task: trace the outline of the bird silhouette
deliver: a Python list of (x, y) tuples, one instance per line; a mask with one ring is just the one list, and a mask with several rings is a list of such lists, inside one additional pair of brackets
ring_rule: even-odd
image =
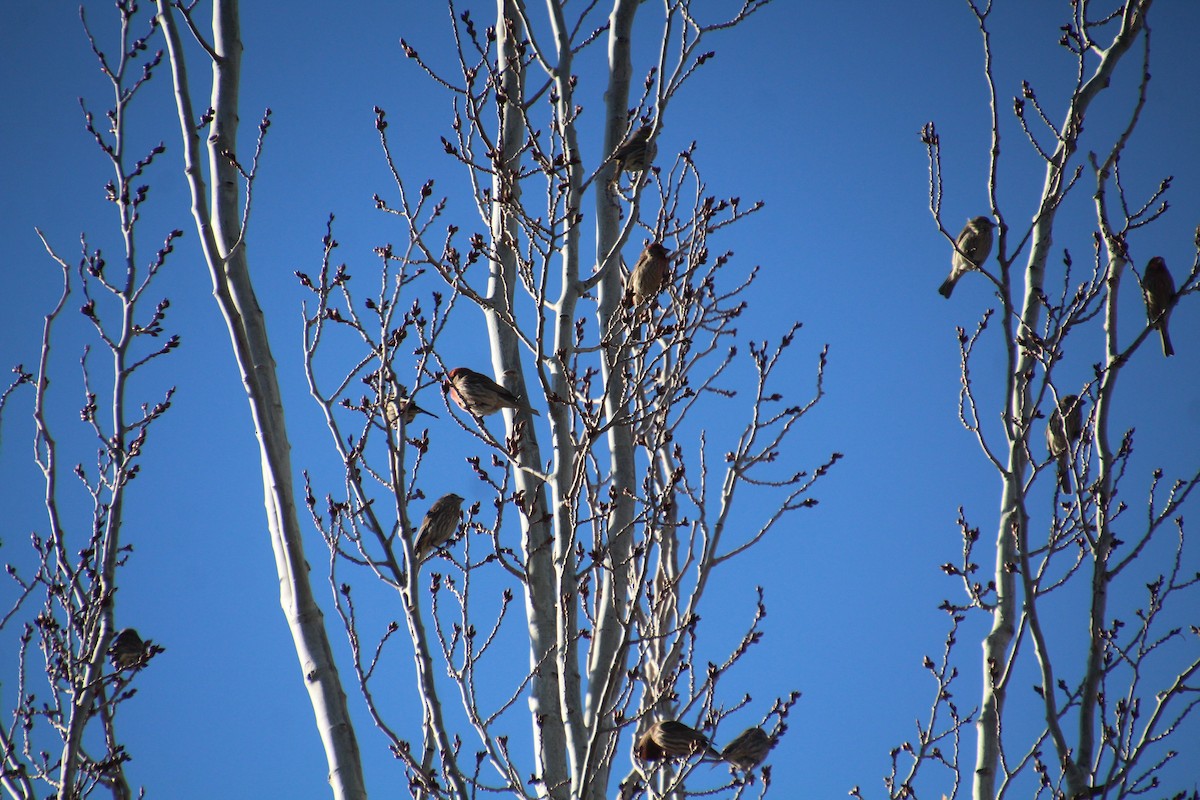
[(938, 289), (939, 293), (945, 297), (950, 298), (954, 288), (960, 278), (969, 271), (980, 268), (990, 254), (993, 243), (993, 221), (985, 216), (978, 216), (968, 221), (957, 239), (955, 251), (952, 258), (952, 268), (948, 276)]

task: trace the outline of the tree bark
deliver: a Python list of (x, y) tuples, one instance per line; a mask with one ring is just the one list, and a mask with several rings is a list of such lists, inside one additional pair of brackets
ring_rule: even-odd
[[(625, 334), (615, 326), (622, 299), (620, 204), (608, 182), (616, 167), (611, 164), (600, 172), (595, 192), (597, 263), (604, 276), (598, 284), (597, 322), (602, 339), (612, 330), (613, 345), (604, 349), (601, 370), (603, 385), (613, 502), (607, 525), (608, 539), (607, 565), (597, 592), (595, 615), (596, 630), (588, 657), (588, 687), (585, 722), (594, 739), (593, 749), (601, 754), (612, 750), (610, 739), (616, 735), (609, 706), (627, 655), (630, 606), (629, 566), (637, 478), (631, 426), (612, 423), (629, 412), (624, 406), (626, 387), (620, 364)], [(625, 133), (631, 74), (631, 38), (637, 3), (630, 0), (614, 0), (610, 21), (608, 48), (608, 86), (605, 93), (604, 154), (612, 153), (620, 144)], [(603, 800), (610, 781), (612, 758), (596, 763), (587, 788), (589, 800)]]
[[(525, 499), (522, 505), (523, 551), (526, 555), (525, 598), (530, 640), (530, 663), (533, 674), (530, 702), (538, 776), (551, 798), (569, 799), (565, 718), (559, 695), (564, 680), (559, 623), (560, 610), (554, 556), (564, 542), (554, 542), (543, 482), (535, 476), (541, 462), (531, 415), (525, 410), (505, 413), (510, 441), (519, 420), (523, 425), (514, 477), (518, 495)], [(492, 362), (503, 384), (524, 399), (529, 397), (520, 358), (518, 338), (506, 320), (512, 319), (514, 292), (518, 282), (516, 244), (520, 230), (512, 210), (519, 206), (520, 186), (517, 179), (525, 128), (521, 106), (524, 92), (523, 67), (516, 50), (523, 28), (514, 0), (497, 0), (497, 69), (500, 76), (500, 129), (492, 187), (491, 236), (498, 258), (491, 263), (485, 310)]]
[[(1120, 29), (1088, 80), (1075, 92), (1061, 127), (1062, 136), (1047, 164), (1043, 192), (1033, 227), (1031, 248), (1025, 271), (1025, 286), (1019, 329), (1014, 335), (1006, 314), (1010, 363), (1006, 424), (1009, 451), (996, 544), (996, 572), (997, 601), (992, 626), (983, 646), (983, 685), (973, 789), (973, 800), (995, 800), (1003, 714), (1008, 675), (1003, 674), (1018, 612), (1018, 602), (1012, 565), (1017, 564), (1017, 548), (1026, 548), (1028, 517), (1025, 509), (1024, 482), (1029, 463), (1026, 454), (1028, 431), (1035, 412), (1027, 378), (1038, 366), (1032, 349), (1019, 347), (1018, 342), (1036, 334), (1041, 311), (1045, 270), (1057, 210), (1072, 176), (1067, 167), (1078, 146), (1078, 139), (1090, 103), (1109, 85), (1114, 68), (1139, 34), (1152, 0), (1127, 4)], [(1079, 779), (1070, 759), (1065, 766), (1072, 789)], [(1091, 755), (1077, 754), (1086, 763)], [(1024, 603), (1035, 602), (1026, 596)]]
[(276, 372), (264, 318), (250, 279), (239, 187), (241, 175), (231, 159), (237, 155), (238, 105), (241, 47), (237, 0), (214, 0), (213, 22), (211, 106), (214, 114), (208, 146), (211, 201), (207, 200), (182, 45), (169, 0), (157, 0), (158, 16), (166, 35), (184, 147), (185, 171), (191, 192), (193, 214), (213, 283), (214, 295), (228, 327), (234, 354), (244, 385), (260, 448), (266, 514), (279, 582), (281, 605), (290, 629), (327, 758), (330, 784), (336, 797), (354, 800), (366, 797), (357, 742), (323, 622), (323, 614), (313, 598), (293, 494), (290, 448)]

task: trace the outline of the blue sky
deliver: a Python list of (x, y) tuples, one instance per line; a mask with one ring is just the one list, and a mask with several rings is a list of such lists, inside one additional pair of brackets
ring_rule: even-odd
[[(659, 142), (660, 153), (678, 152), (694, 139), (711, 193), (765, 199), (766, 207), (720, 241), (736, 252), (732, 270), (763, 267), (739, 329), (743, 339), (777, 339), (794, 319), (804, 322), (779, 389), (800, 402), (811, 394), (817, 353), (830, 344), (825, 398), (785, 456), (795, 468), (812, 468), (836, 450), (847, 456), (816, 490), (821, 506), (798, 515), (726, 575), (703, 611), (718, 637), (750, 619), (756, 583), (767, 589), (766, 643), (748, 656), (731, 697), (750, 692), (764, 712), (774, 696), (802, 690), (787, 739), (773, 754), (775, 797), (841, 797), (854, 784), (878, 798), (890, 748), (912, 735), (912, 721), (926, 716), (933, 687), (920, 668), (922, 655), (938, 655), (945, 630), (939, 601), (961, 596), (937, 566), (958, 556), (957, 507), (992, 537), (1000, 483), (955, 414), (960, 380), (955, 325), (972, 329), (994, 298), (980, 276), (967, 276), (947, 303), (935, 291), (949, 267), (950, 249), (930, 220), (921, 125), (934, 119), (942, 136), (947, 228), (987, 211), (986, 179), (989, 119), (977, 29), (963, 2), (910, 4), (775, 3), (734, 32), (713, 37), (716, 56), (670, 107)], [(136, 552), (122, 573), (118, 619), (169, 648), (144, 674), (119, 723), (133, 757), (130, 779), (173, 797), (326, 796), (325, 764), (278, 601), (273, 559), (265, 532), (256, 444), (228, 342), (198, 250), (178, 167), (177, 131), (163, 69), (135, 111), (135, 138), (169, 148), (152, 173), (152, 202), (142, 229), (144, 261), (171, 227), (187, 231), (155, 288), (173, 302), (168, 324), (184, 346), (134, 386), (151, 403), (170, 385), (180, 386), (171, 412), (156, 428), (126, 519)], [(373, 210), (372, 193), (393, 194), (373, 123), (373, 105), (388, 110), (392, 136), (411, 146), (406, 177), (439, 176), (439, 192), (457, 190), (439, 142), (451, 118), (443, 95), (402, 55), (400, 36), (432, 59), (449, 44), (446, 12), (424, 3), (301, 4), (282, 15), (263, 4), (244, 4), (242, 124), (247, 136), (267, 105), (273, 122), (255, 198), (249, 254), (279, 363), (296, 470), (307, 469), (338, 489), (326, 429), (304, 383), (300, 335), (303, 292), (291, 272), (317, 270), (325, 219), (335, 212), (341, 256), (362, 273), (374, 268), (369, 248), (399, 235), (391, 220)], [(83, 130), (77, 96), (100, 114), (108, 96), (71, 4), (8, 4), (0, 13), (0, 98), (9, 112), (0, 133), (7, 188), (0, 201), (5, 280), (0, 366), (35, 363), (43, 316), (59, 295), (59, 275), (32, 231), (37, 225), (69, 260), (77, 255), (80, 230), (95, 244), (116, 248), (110, 206), (102, 196), (108, 170)], [(1123, 162), (1131, 193), (1143, 196), (1172, 174), (1171, 211), (1130, 241), (1136, 265), (1162, 254), (1179, 282), (1194, 259), (1193, 230), (1200, 219), (1200, 120), (1193, 52), (1200, 6), (1160, 3), (1153, 10), (1154, 61), (1148, 106)], [(1189, 301), (1171, 319), (1177, 356), (1167, 362), (1151, 341), (1122, 375), (1116, 428), (1136, 427), (1130, 505), (1144, 506), (1145, 475), (1159, 465), (1171, 479), (1195, 470), (1200, 431), (1200, 315)], [(1030, 219), (1044, 177), (1011, 121), (1011, 99), (1029, 79), (1058, 121), (1072, 65), (1056, 44), (1062, 3), (998, 3), (993, 33), (1006, 148), (999, 200), (1011, 225)], [(29, 532), (46, 528), (31, 467), (27, 393), (5, 410), (0, 451), (7, 510), (0, 560), (22, 562)], [(95, 462), (78, 421), (78, 360), (86, 329), (72, 318), (57, 343), (55, 409), (70, 461)], [(1062, 214), (1053, 249), (1085, 263), (1091, 256), (1090, 190), (1081, 187)], [(444, 490), (483, 499), (458, 455), (474, 444), (442, 417), (430, 423), (436, 444), (444, 443)], [(403, 780), (376, 730), (360, 715), (358, 737), (376, 795)], [(1088, 123), (1095, 149), (1130, 105), (1131, 59)], [(1059, 374), (1083, 382), (1103, 354), (1095, 323), (1067, 353)], [(964, 626), (960, 704), (975, 706), (980, 619)], [(481, 321), (463, 315), (462, 362), (486, 370), (486, 346)], [(317, 592), (343, 654), (323, 579), (326, 553), (311, 527), (306, 544)], [(585, 71), (604, 56), (599, 46), (581, 60), (581, 103), (599, 120), (602, 86)], [(1002, 362), (994, 345), (978, 361), (980, 387), (998, 397)], [(13, 635), (1, 637), (0, 692), (11, 707)], [(109, 4), (93, 4), (88, 19), (103, 43), (114, 40)], [(1086, 620), (1063, 616), (1062, 646), (1076, 646)], [(1142, 324), (1140, 299), (1122, 304), (1126, 332)], [(649, 5), (634, 43), (650, 39)], [(1035, 512), (1044, 515), (1051, 499), (1040, 488)]]

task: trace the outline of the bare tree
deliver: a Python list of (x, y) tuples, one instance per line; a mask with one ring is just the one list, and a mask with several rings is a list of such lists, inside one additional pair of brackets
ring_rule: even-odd
[[(308, 489), (308, 507), (331, 548), (330, 579), (352, 645), (361, 692), (393, 752), (405, 765), (414, 796), (464, 796), (484, 790), (523, 797), (599, 798), (611, 796), (614, 769), (622, 772), (621, 797), (684, 796), (693, 782), (705, 793), (745, 794), (756, 778), (736, 771), (719, 781), (692, 771), (696, 761), (628, 757), (629, 746), (657, 720), (683, 720), (706, 741), (734, 739), (727, 717), (743, 707), (777, 739), (797, 692), (764, 706), (717, 685), (736, 680), (735, 663), (759, 638), (764, 604), (720, 663), (697, 664), (702, 597), (723, 566), (766, 536), (789, 512), (815, 504), (811, 488), (839, 455), (808, 472), (776, 465), (805, 413), (821, 398), (825, 352), (818, 362), (814, 395), (800, 404), (786, 404), (770, 385), (798, 325), (775, 344), (749, 342), (748, 362), (739, 357), (734, 326), (746, 306), (740, 297), (756, 273), (732, 279), (732, 252), (715, 255), (709, 239), (761, 206), (708, 195), (695, 143), (674, 157), (655, 158), (669, 103), (710, 56), (700, 43), (758, 11), (763, 3), (748, 3), (729, 20), (701, 24), (686, 3), (671, 4), (653, 24), (663, 41), (636, 102), (629, 102), (636, 3), (615, 2), (607, 19), (588, 6), (574, 19), (556, 2), (536, 21), (520, 3), (500, 2), (494, 25), (481, 30), (469, 10), (453, 15), (458, 75), (442, 74), (407, 41), (404, 52), (451, 97), (455, 121), (442, 140), (445, 153), (461, 165), (479, 227), (474, 231), (453, 211), (454, 195), (437, 198), (432, 181), (406, 178), (403, 146), (392, 142), (386, 110), (376, 108), (376, 124), (396, 194), (375, 204), (398, 220), (401, 242), (377, 247), (378, 274), (361, 296), (351, 288), (364, 270), (338, 262), (331, 219), (319, 272), (297, 276), (315, 297), (305, 316), (308, 379), (346, 472), (344, 491), (318, 502), (318, 487)], [(425, 561), (415, 547), (419, 513), (438, 495), (423, 468), (435, 440), (405, 410), (418, 403), (455, 423), (477, 443), (465, 460), (491, 503), (469, 507), (458, 536)], [(459, 364), (445, 360), (456, 326), (471, 307), (485, 316), (494, 376), (467, 377), (496, 404), (465, 397)], [(609, 56), (603, 89), (603, 151), (588, 157), (579, 143), (587, 78), (572, 71), (576, 54), (606, 40)], [(422, 717), (419, 731), (406, 732), (379, 685), (401, 629), (408, 634)], [(372, 623), (354, 600), (361, 588), (342, 573), (347, 563), (366, 571), (399, 595), (404, 622)], [(776, 499), (752, 531), (726, 530), (735, 499), (764, 489)], [(524, 598), (530, 662), (521, 668), (503, 657), (513, 600)], [(664, 260), (635, 293), (627, 284), (625, 265), (656, 247)], [(518, 701), (528, 691), (533, 761), (515, 749)], [(736, 408), (746, 415), (741, 426), (722, 425), (712, 445), (700, 419), (730, 419)], [(522, 531), (519, 548), (505, 542), (505, 519), (514, 516)], [(502, 435), (488, 414), (505, 407)], [(584, 204), (590, 192), (596, 223), (588, 224)], [(754, 387), (744, 400), (734, 388), (744, 382)], [(481, 676), (503, 688), (480, 691)], [(456, 711), (442, 702), (448, 693), (460, 700)]]
[[(115, 212), (115, 237), (80, 235), (80, 257), (73, 265), (49, 243), (55, 234), (37, 233), (51, 259), (61, 271), (62, 289), (58, 302), (45, 317), (37, 366), (31, 373), (18, 365), (13, 381), (0, 398), (0, 411), (16, 389), (32, 387), (34, 459), (43, 479), (46, 528), (31, 537), (34, 567), (31, 572), (10, 564), (7, 570), (18, 589), (17, 599), (0, 620), (0, 628), (22, 624), (13, 682), (9, 721), (0, 731), (3, 760), (0, 783), (8, 797), (30, 800), (36, 797), (82, 798), (100, 789), (119, 799), (134, 796), (123, 767), (130, 758), (116, 730), (120, 705), (135, 694), (138, 675), (164, 648), (139, 635), (118, 612), (118, 571), (134, 550), (124, 529), (126, 501), (150, 441), (150, 431), (170, 407), (174, 387), (152, 401), (136, 404), (132, 381), (180, 344), (165, 326), (169, 301), (151, 296), (151, 286), (183, 232), (171, 230), (150, 259), (143, 261), (139, 223), (148, 192), (146, 173), (163, 150), (161, 143), (141, 152), (127, 132), (128, 110), (161, 61), (162, 51), (149, 56), (150, 26), (137, 19), (131, 4), (118, 4), (120, 31), (116, 51), (104, 52), (82, 20), (101, 72), (111, 87), (113, 103), (99, 122), (83, 102), (84, 126), (113, 172), (104, 191)], [(87, 339), (82, 346), (79, 420), (95, 446), (94, 464), (63, 465), (78, 452), (79, 430), (54, 414), (51, 385), (65, 371), (53, 356), (52, 341), (74, 340)], [(81, 335), (66, 316), (76, 308), (88, 323)], [(111, 250), (94, 243), (108, 237), (116, 243)]]
[[(1121, 177), (1120, 164), (1147, 100), (1151, 73), (1151, 0), (1121, 4), (1070, 2), (1060, 44), (1071, 54), (1075, 82), (1058, 111), (1026, 80), (1013, 101), (1015, 128), (1044, 165), (1045, 179), (1030, 222), (1021, 224), (1000, 200), (1000, 186), (1009, 171), (994, 63), (993, 5), (968, 3), (982, 36), (985, 78), (992, 113), (988, 190), (990, 217), (997, 222), (995, 266), (983, 263), (967, 280), (986, 280), (995, 287), (998, 308), (985, 310), (972, 332), (958, 328), (962, 369), (961, 422), (1000, 477), (1001, 497), (991, 578), (980, 578), (980, 531), (960, 508), (961, 557), (942, 569), (962, 582), (963, 599), (943, 604), (952, 621), (942, 659), (924, 661), (938, 685), (931, 712), (913, 740), (895, 749), (886, 783), (890, 798), (913, 797), (925, 786), (956, 798), (968, 779), (974, 800), (1005, 797), (1118, 798), (1146, 795), (1159, 787), (1160, 772), (1172, 760), (1198, 758), (1182, 734), (1195, 706), (1200, 655), (1194, 613), (1188, 631), (1178, 621), (1186, 596), (1195, 604), (1195, 554), (1186, 550), (1181, 509), (1200, 479), (1200, 471), (1174, 479), (1130, 468), (1136, 420), (1114, 410), (1119, 378), (1134, 358), (1158, 358), (1156, 324), (1166, 324), (1161, 310), (1119, 325), (1118, 302), (1131, 292), (1141, 306), (1141, 277), (1135, 272), (1165, 245), (1145, 229), (1165, 212), (1170, 178), (1142, 197)], [(987, 615), (992, 623), (983, 643), (982, 688), (977, 709), (966, 712), (956, 664), (960, 624), (972, 615)], [(922, 131), (930, 162), (930, 208), (941, 233), (966, 258), (943, 221), (941, 142), (932, 122)], [(1091, 255), (1085, 259), (1064, 248), (1061, 271), (1052, 263), (1051, 238), (1079, 241), (1061, 212), (1091, 207)], [(1002, 354), (1001, 394), (990, 397), (977, 363), (997, 352)], [(1166, 299), (1166, 311), (1197, 289), (1200, 261), (1195, 255), (1175, 294)], [(1112, 589), (1142, 583), (1145, 600), (1135, 607), (1112, 607)], [(974, 722), (977, 748), (969, 779), (960, 761), (961, 735)], [(1141, 73), (1128, 96), (1108, 92), (1119, 64)], [(1084, 139), (1085, 121), (1124, 115), (1114, 134)], [(1064, 619), (1087, 634), (1082, 652), (1062, 634)], [(1134, 520), (1124, 499), (1144, 494), (1145, 518)], [(1088, 341), (1104, 358), (1093, 364), (1078, 363)], [(1031, 692), (1018, 682), (1032, 676)]]
[[(382, 109), (376, 123), (399, 199), (376, 204), (399, 220), (400, 244), (381, 245), (378, 288), (357, 302), (348, 268), (335, 262), (332, 223), (318, 277), (299, 276), (315, 295), (306, 315), (307, 371), (346, 473), (344, 496), (319, 507), (311, 485), (305, 503), (330, 547), (330, 580), (351, 647), (357, 682), (372, 719), (406, 770), (414, 797), (469, 796), (482, 791), (567, 798), (608, 796), (619, 757), (656, 721), (685, 719), (698, 730), (688, 742), (734, 739), (727, 716), (744, 707), (767, 729), (765, 749), (784, 733), (796, 692), (765, 705), (719, 687), (742, 655), (761, 638), (762, 591), (744, 636), (726, 644), (722, 663), (698, 664), (701, 599), (718, 569), (761, 540), (790, 512), (815, 504), (811, 489), (839, 455), (808, 472), (777, 464), (800, 419), (821, 399), (825, 352), (820, 353), (812, 398), (790, 405), (770, 385), (798, 324), (775, 344), (751, 341), (739, 358), (735, 327), (754, 271), (730, 278), (732, 253), (711, 254), (709, 239), (761, 206), (710, 195), (699, 173), (695, 143), (673, 158), (656, 159), (657, 141), (670, 101), (711, 55), (700, 42), (756, 13), (766, 2), (747, 2), (729, 19), (704, 25), (686, 2), (668, 5), (657, 22), (664, 39), (635, 107), (629, 108), (635, 2), (616, 1), (607, 19), (591, 5), (572, 21), (558, 2), (535, 24), (522, 4), (501, 0), (494, 26), (478, 31), (469, 12), (452, 16), (461, 76), (441, 76), (406, 43), (405, 52), (454, 99), (455, 123), (444, 139), (446, 154), (460, 162), (482, 226), (461, 244), (459, 222), (435, 233), (434, 223), (449, 212), (428, 181), (413, 191), (393, 150)], [(335, 797), (365, 796), (357, 742), (320, 611), (313, 598), (296, 517), (286, 427), (267, 330), (248, 275), (247, 248), (253, 191), (270, 115), (264, 114), (250, 157), (237, 136), (241, 39), (235, 0), (215, 0), (210, 35), (197, 20), (193, 5), (160, 0), (156, 8), (172, 72), (193, 218), (244, 382), (261, 449), (265, 496), (284, 607), (327, 756)], [(424, 528), (439, 531), (418, 549), (411, 502), (426, 499), (420, 470), (431, 439), (412, 430), (417, 393), (437, 384), (459, 405), (441, 408), (480, 448), (465, 461), (493, 500), (490, 512), (471, 504), (461, 531), (484, 535), (484, 555), (472, 558), (470, 534), (457, 557), (453, 496)], [(410, 731), (388, 717), (389, 697), (371, 683), (400, 623), (375, 632), (360, 623), (351, 583), (338, 577), (345, 562), (364, 568), (398, 595), (412, 652), (422, 723)], [(683, 796), (686, 778), (739, 797), (755, 784), (758, 758), (736, 753), (728, 779), (692, 778), (688, 754), (715, 756), (713, 748), (665, 745), (656, 751), (641, 746), (621, 787), (622, 796)], [(574, 55), (607, 40), (608, 70), (586, 85), (604, 93), (603, 154), (583, 155)], [(460, 371), (443, 360), (444, 344), (471, 306), (484, 313), (494, 376)], [(489, 672), (487, 692), (480, 688), (480, 665), (498, 657), (518, 591), (525, 602), (528, 666)], [(751, 531), (726, 531), (735, 499), (749, 493), (776, 499)], [(635, 293), (626, 289), (624, 249), (641, 253), (640, 229), (658, 259)], [(212, 66), (210, 108), (197, 115), (186, 65), (197, 54)], [(509, 745), (517, 699), (528, 691), (532, 747), (526, 755)], [(741, 408), (742, 426), (721, 425), (714, 446), (697, 417)], [(504, 406), (504, 434), (493, 433), (482, 417)], [(596, 215), (591, 256), (584, 204), (590, 191)], [(422, 559), (430, 571), (428, 608), (417, 588)], [(522, 529), (520, 546), (505, 545), (500, 533), (516, 524)], [(460, 697), (453, 713), (441, 701), (448, 690)], [(473, 759), (461, 749), (468, 738), (478, 743)], [(754, 388), (744, 400), (735, 389), (743, 381)], [(769, 766), (762, 767), (761, 795), (769, 785)]]
[[(289, 442), (276, 370), (265, 323), (250, 277), (246, 246), (254, 180), (270, 116), (269, 108), (261, 120), (254, 154), (244, 163), (238, 156), (239, 95), (242, 48), (237, 0), (214, 0), (210, 40), (206, 38), (191, 15), (195, 5), (158, 0), (156, 20), (164, 32), (172, 74), (192, 212), (218, 305), (226, 322), (260, 446), (268, 525), (279, 580), (281, 605), (285, 613), (328, 762), (330, 783), (336, 798), (366, 797), (356, 737), (319, 606), (313, 597), (294, 498)], [(182, 38), (173, 10), (181, 12), (188, 29), (212, 67), (210, 107), (202, 115), (195, 114)], [(198, 131), (208, 128), (206, 141), (208, 161), (206, 184)]]

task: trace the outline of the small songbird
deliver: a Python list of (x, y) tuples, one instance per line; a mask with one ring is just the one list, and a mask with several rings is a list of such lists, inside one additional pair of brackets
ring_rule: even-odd
[(653, 161), (657, 149), (656, 144), (648, 142), (652, 131), (651, 126), (647, 125), (639, 128), (623, 143), (616, 150), (613, 155), (616, 166), (615, 174), (619, 175), (622, 171), (632, 173), (645, 171)]
[(977, 216), (967, 222), (957, 240), (952, 260), (952, 268), (949, 275), (939, 288), (939, 293), (949, 299), (956, 284), (965, 273), (981, 267), (991, 253), (993, 242), (993, 232), (994, 224), (991, 219), (985, 216)]
[(458, 367), (449, 372), (447, 389), (451, 398), (462, 409), (477, 416), (482, 417), (498, 412), (503, 408), (510, 408), (528, 411), (531, 415), (538, 416), (538, 412), (511, 392), (488, 377), (464, 367)]
[(1161, 339), (1164, 356), (1169, 357), (1175, 354), (1169, 335), (1168, 324), (1170, 314), (1176, 298), (1174, 281), (1162, 257), (1154, 256), (1147, 265), (1143, 277), (1143, 288), (1148, 320), (1151, 326), (1158, 329)]
[(107, 652), (113, 666), (119, 670), (137, 666), (141, 661), (145, 653), (145, 644), (135, 629), (131, 628), (125, 628), (116, 634)]
[(637, 741), (634, 752), (637, 758), (644, 761), (653, 761), (668, 758), (686, 758), (699, 752), (705, 752), (720, 759), (720, 754), (713, 748), (705, 736), (683, 723), (673, 720), (663, 720), (653, 723)]
[(436, 549), (452, 539), (457, 529), (463, 498), (454, 493), (450, 493), (441, 497), (431, 505), (419, 527), (414, 547), (414, 554), (418, 563), (422, 562)]
[(666, 286), (669, 266), (669, 253), (661, 243), (653, 242), (642, 250), (628, 281), (626, 293), (627, 301), (635, 307), (639, 307), (658, 296)]
[(753, 727), (745, 730), (731, 741), (721, 752), (721, 757), (730, 764), (744, 771), (749, 771), (760, 765), (776, 744), (776, 740), (768, 734), (760, 727)]
[(427, 414), (437, 419), (437, 415), (431, 413), (418, 406), (412, 398), (402, 397), (389, 397), (383, 401), (382, 408), (385, 420), (389, 426), (398, 428), (402, 417), (405, 425), (412, 424), (417, 414)]
[(1046, 429), (1046, 439), (1049, 452), (1057, 461), (1057, 475), (1061, 490), (1068, 493), (1072, 491), (1069, 467), (1069, 443), (1080, 440), (1082, 432), (1082, 422), (1081, 403), (1076, 395), (1066, 395), (1059, 398), (1058, 407), (1051, 413)]

